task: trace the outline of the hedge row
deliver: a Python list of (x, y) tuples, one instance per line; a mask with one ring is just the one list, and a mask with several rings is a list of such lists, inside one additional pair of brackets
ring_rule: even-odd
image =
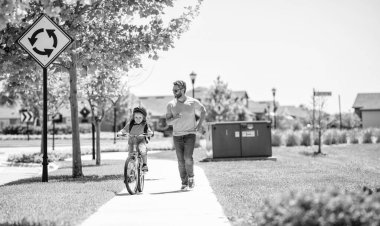
[[(2, 133), (5, 135), (23, 135), (27, 134), (32, 135), (38, 135), (42, 133), (41, 127), (37, 126), (31, 126), (27, 127), (26, 125), (22, 124), (18, 124), (14, 125), (9, 125), (3, 128)], [(71, 125), (63, 124), (56, 124), (55, 127), (55, 134), (71, 134), (72, 130)], [(79, 124), (79, 132), (82, 133), (89, 133), (93, 130), (91, 124), (87, 123), (88, 124)], [(51, 134), (53, 133), (53, 128), (50, 124), (48, 127), (48, 133)]]
[(252, 214), (251, 223), (255, 222), (255, 225), (260, 225), (265, 226), (270, 225), (274, 226), (287, 225), (297, 225), (301, 226), (316, 225), (328, 225), (332, 226), (351, 225), (380, 225), (380, 193), (374, 193), (370, 195), (368, 192), (358, 191), (346, 191), (335, 188), (330, 188), (321, 190), (304, 192), (302, 191), (294, 191), (287, 193), (275, 200), (267, 200), (260, 209), (261, 213)]
[[(331, 129), (321, 132), (321, 142), (326, 145), (343, 144), (373, 143), (380, 143), (380, 129), (374, 128), (369, 129), (361, 129), (345, 130)], [(289, 130), (285, 131), (276, 130), (272, 132), (272, 146), (305, 146), (318, 145), (319, 141), (318, 132), (314, 132), (310, 130), (293, 131)]]

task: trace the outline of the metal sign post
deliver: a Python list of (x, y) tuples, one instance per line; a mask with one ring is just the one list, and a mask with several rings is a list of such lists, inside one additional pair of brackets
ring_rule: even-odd
[(53, 21), (45, 14), (41, 14), (39, 18), (17, 39), (17, 43), (32, 57), (36, 60), (36, 61), (43, 69), (43, 132), (42, 136), (43, 150), (43, 161), (42, 182), (48, 182), (48, 172), (47, 141), (47, 67), (70, 45), (74, 40), (66, 33)]

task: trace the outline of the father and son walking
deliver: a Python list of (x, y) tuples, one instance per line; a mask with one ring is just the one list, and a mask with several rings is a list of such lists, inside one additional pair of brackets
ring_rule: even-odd
[[(173, 126), (173, 141), (176, 151), (178, 163), (178, 168), (181, 180), (181, 190), (193, 189), (195, 185), (194, 178), (194, 167), (193, 154), (196, 138), (196, 134), (202, 131), (202, 124), (205, 118), (206, 113), (206, 109), (198, 100), (186, 95), (186, 82), (179, 80), (173, 83), (173, 89), (174, 99), (167, 104), (166, 116), (166, 120), (168, 124)], [(152, 137), (153, 133), (147, 124), (146, 119), (147, 113), (145, 109), (141, 107), (137, 107), (133, 109), (132, 119), (123, 129), (118, 132), (119, 135), (127, 133), (134, 135), (145, 134)], [(140, 139), (137, 145), (143, 157), (143, 170), (148, 172), (147, 161), (147, 139)], [(197, 122), (195, 115), (196, 111), (200, 111), (200, 117)], [(131, 148), (132, 144), (129, 140), (129, 150), (133, 150)]]

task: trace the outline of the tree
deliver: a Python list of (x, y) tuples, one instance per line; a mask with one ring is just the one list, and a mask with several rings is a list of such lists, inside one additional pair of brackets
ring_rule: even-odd
[(228, 84), (222, 81), (219, 75), (215, 81), (214, 80), (214, 85), (210, 87), (207, 93), (204, 104), (206, 108), (208, 113), (206, 117), (206, 121), (229, 121), (246, 120), (248, 117), (248, 110), (241, 101), (237, 99), (232, 97), (232, 91), (228, 88)]
[(100, 135), (101, 128), (101, 124), (107, 111), (111, 110), (114, 105), (111, 100), (111, 99), (115, 98), (115, 103), (119, 99), (125, 86), (120, 86), (122, 73), (112, 73), (105, 71), (96, 71), (92, 74), (87, 74), (87, 77), (82, 77), (80, 83), (84, 89), (83, 91), (85, 91), (84, 95), (87, 99), (90, 105), (91, 110), (92, 114), (92, 123), (94, 124), (96, 133), (96, 164), (99, 165), (101, 164)]
[(325, 112), (324, 113), (325, 106), (327, 99), (327, 97), (325, 96), (316, 96), (312, 97), (314, 98), (313, 100), (315, 112), (313, 113), (315, 117), (314, 119), (316, 120), (316, 127), (318, 134), (318, 152), (317, 150), (316, 154), (322, 154), (321, 147), (321, 143), (322, 143), (321, 139), (322, 135), (322, 131), (326, 128), (329, 116), (330, 115)]
[[(0, 62), (8, 67), (2, 68), (9, 73), (18, 73), (10, 70), (8, 65), (13, 65), (16, 58), (21, 55), (20, 49), (14, 43), (24, 30), (43, 12), (53, 15), (55, 21), (75, 40), (67, 51), (63, 52), (52, 66), (52, 70), (60, 68), (64, 68), (68, 73), (70, 78), (70, 99), (72, 127), (73, 177), (78, 177), (82, 176), (78, 113), (77, 94), (78, 90), (77, 85), (78, 76), (83, 75), (84, 68), (102, 71), (106, 70), (111, 73), (120, 70), (127, 71), (132, 68), (142, 66), (141, 59), (144, 55), (157, 60), (159, 51), (165, 51), (174, 46), (174, 41), (180, 37), (182, 33), (186, 31), (191, 21), (199, 12), (201, 0), (192, 5), (185, 7), (182, 14), (166, 22), (165, 9), (173, 6), (173, 0), (159, 1), (125, 1), (121, 0), (107, 1), (103, 0), (81, 1), (58, 0), (54, 1), (34, 1), (30, 0), (28, 5), (23, 3), (20, 8), (26, 7), (25, 14), (22, 18), (8, 21), (1, 38)], [(9, 14), (14, 9), (7, 9), (1, 15)], [(30, 62), (31, 58), (24, 54), (23, 58)], [(27, 66), (21, 62), (21, 69)]]

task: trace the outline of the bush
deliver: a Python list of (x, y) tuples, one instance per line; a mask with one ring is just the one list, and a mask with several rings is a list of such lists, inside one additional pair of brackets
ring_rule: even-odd
[[(28, 130), (27, 129), (26, 125), (22, 124), (17, 124), (13, 125), (9, 125), (5, 127), (2, 131), (3, 134), (8, 135), (23, 135), (27, 134), (27, 131), (29, 131), (29, 135), (35, 135), (33, 134), (40, 135), (42, 132), (42, 127), (38, 126), (29, 125)], [(71, 134), (72, 130), (71, 125), (65, 124), (55, 124), (55, 134)], [(82, 133), (91, 133), (92, 131), (92, 127), (91, 123), (83, 123), (79, 124), (79, 132)], [(48, 134), (52, 134), (53, 132), (53, 128), (52, 124), (48, 124)]]
[(358, 132), (355, 128), (353, 131), (352, 129), (349, 133), (349, 143), (354, 144), (358, 144), (359, 142), (359, 137)]
[(296, 146), (300, 145), (300, 140), (298, 136), (294, 133), (293, 132), (289, 132), (286, 137), (286, 146), (290, 147), (291, 146)]
[(338, 136), (338, 142), (342, 144), (347, 144), (347, 131), (343, 130), (344, 131), (339, 131)]
[(362, 143), (368, 143), (366, 144), (371, 143), (372, 143), (372, 137), (373, 133), (371, 129), (368, 129), (364, 131), (363, 134), (362, 139)]
[(374, 142), (379, 143), (380, 143), (380, 129), (376, 129), (374, 132), (374, 136), (376, 139), (376, 141)]
[(277, 131), (276, 131), (272, 133), (272, 137), (271, 138), (272, 142), (272, 146), (276, 146), (277, 147), (282, 145), (282, 139), (281, 132)]
[[(43, 158), (43, 154), (39, 153), (28, 153), (26, 154), (19, 154), (11, 155), (8, 157), (8, 161), (10, 162), (19, 163), (42, 163)], [(54, 152), (50, 152), (49, 154), (48, 152), (48, 162), (61, 161), (71, 156), (71, 154), (69, 153)]]
[(379, 225), (380, 219), (380, 193), (375, 193), (371, 195), (361, 191), (354, 192), (342, 191), (335, 188), (333, 189), (326, 189), (318, 191), (301, 192), (293, 191), (286, 194), (276, 200), (270, 201), (266, 200), (260, 209), (262, 211), (252, 216), (253, 220), (257, 221), (257, 225), (297, 225), (301, 226), (305, 225), (329, 225), (333, 226), (344, 225)]
[(35, 134), (33, 125), (29, 125), (28, 127), (24, 124), (16, 124), (14, 125), (9, 125), (3, 128), (2, 133), (7, 135), (24, 134)]
[(307, 131), (303, 131), (301, 134), (301, 142), (300, 144), (304, 146), (311, 146), (312, 144), (312, 136), (311, 132)]
[(338, 134), (336, 130), (328, 130), (330, 131), (326, 131), (325, 135), (323, 137), (323, 144), (330, 145), (334, 144), (338, 144), (339, 142)]

